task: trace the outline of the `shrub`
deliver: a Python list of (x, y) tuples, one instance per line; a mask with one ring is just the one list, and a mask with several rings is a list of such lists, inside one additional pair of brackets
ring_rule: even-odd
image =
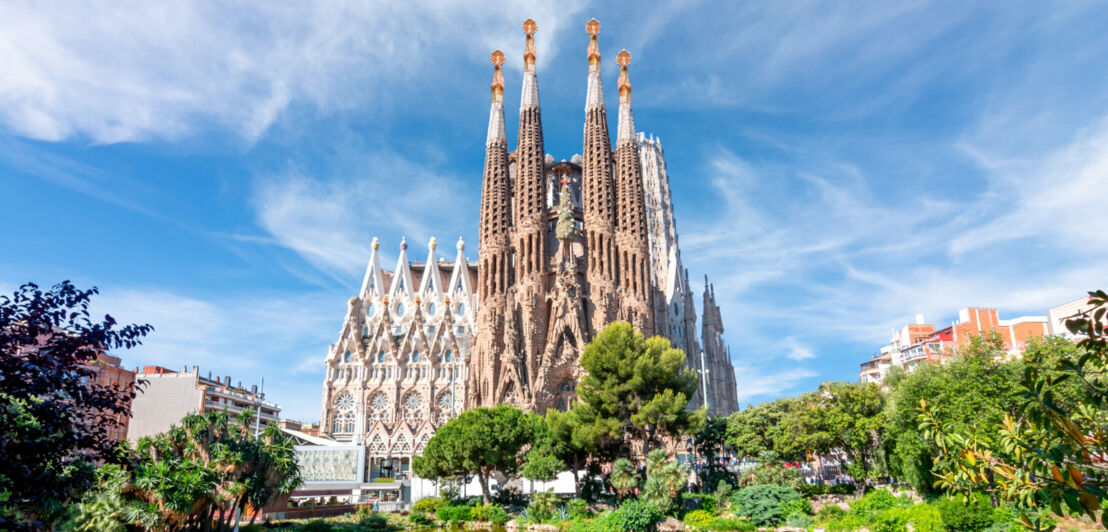
[(532, 502), (528, 509), (528, 513), (532, 519), (541, 522), (550, 518), (555, 514), (559, 500), (558, 496), (551, 490), (544, 492), (536, 492), (532, 494)]
[(470, 520), (470, 514), (471, 508), (463, 505), (448, 505), (438, 508), (435, 515), (441, 523), (454, 524), (459, 524)]
[(952, 532), (976, 532), (986, 529), (997, 522), (990, 500), (985, 494), (977, 493), (964, 496), (954, 495), (945, 497), (937, 504), (941, 520), (945, 528)]
[(940, 516), (940, 512), (937, 506), (933, 504), (919, 504), (913, 506), (908, 509), (909, 515), (909, 521), (913, 526), (913, 530), (917, 532), (942, 532), (945, 530)]
[(701, 493), (682, 493), (681, 496), (685, 503), (683, 507), (694, 510), (698, 509), (707, 511), (714, 514), (717, 508), (715, 496), (713, 494)]
[(590, 517), (591, 513), (588, 509), (588, 504), (584, 499), (575, 498), (568, 501), (565, 505), (566, 510), (572, 518)]
[(892, 508), (900, 506), (910, 506), (913, 502), (906, 497), (897, 497), (888, 491), (881, 489), (876, 489), (867, 493), (862, 497), (851, 503), (851, 512), (860, 515), (873, 515)]
[(441, 497), (425, 497), (418, 500), (413, 504), (412, 509), (413, 512), (421, 512), (429, 514), (435, 514), (440, 507), (449, 505), (449, 501)]
[(713, 513), (705, 510), (695, 510), (685, 514), (682, 522), (689, 527), (696, 529), (710, 530), (712, 525), (717, 518)]
[(785, 517), (785, 527), (798, 528), (806, 529), (812, 526), (813, 522), (811, 516), (803, 514), (795, 514)]
[(795, 515), (811, 516), (814, 513), (809, 499), (802, 497), (783, 501), (780, 504), (780, 508), (783, 518), (787, 519)]
[(326, 521), (318, 520), (313, 520), (303, 525), (300, 529), (304, 532), (333, 532), (334, 528), (332, 524)]
[(493, 505), (488, 509), (487, 520), (494, 524), (501, 525), (510, 520), (510, 514), (499, 505)]
[(475, 521), (488, 521), (488, 513), (493, 505), (491, 504), (480, 504), (470, 507), (469, 519)]
[(757, 526), (749, 520), (738, 518), (725, 518), (715, 520), (712, 524), (709, 530), (716, 531), (728, 531), (751, 532), (757, 530)]
[(728, 482), (721, 480), (718, 484), (713, 497), (714, 511), (720, 511), (726, 507), (728, 501), (733, 493), (733, 486)]
[(415, 511), (413, 510), (408, 517), (409, 522), (420, 527), (429, 527), (434, 525), (434, 521), (427, 513), (420, 511)]
[(388, 519), (384, 516), (379, 514), (374, 513), (358, 519), (359, 528), (366, 530), (387, 530), (389, 527)]
[(773, 526), (779, 524), (783, 518), (781, 510), (781, 503), (800, 498), (800, 494), (788, 487), (772, 485), (757, 485), (744, 488), (733, 495), (733, 502), (741, 515), (749, 517), (756, 526)]
[(825, 504), (819, 511), (817, 517), (818, 521), (823, 522), (836, 520), (842, 518), (846, 513), (846, 511), (836, 504)]
[(664, 517), (662, 511), (656, 507), (636, 500), (628, 500), (619, 507), (606, 515), (607, 524), (613, 526), (616, 530), (631, 531), (644, 531), (649, 529)]

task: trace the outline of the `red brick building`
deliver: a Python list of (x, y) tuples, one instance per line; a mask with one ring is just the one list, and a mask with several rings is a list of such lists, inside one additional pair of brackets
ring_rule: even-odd
[[(100, 385), (121, 390), (133, 389), (135, 382), (135, 372), (121, 367), (121, 358), (102, 353), (88, 366), (96, 372), (92, 382)], [(111, 440), (118, 441), (125, 440), (130, 420), (129, 416), (116, 415), (117, 425), (110, 432)], [(130, 407), (130, 403), (125, 406)]]

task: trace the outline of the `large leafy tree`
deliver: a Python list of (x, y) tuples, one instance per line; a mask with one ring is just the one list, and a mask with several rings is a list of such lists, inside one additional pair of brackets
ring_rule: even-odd
[(252, 411), (248, 409), (234, 418), (222, 410), (190, 415), (165, 433), (141, 439), (129, 457), (127, 469), (105, 468), (98, 489), (88, 493), (79, 506), (71, 523), (76, 530), (94, 530), (114, 521), (146, 530), (189, 531), (208, 531), (214, 521), (217, 530), (230, 530), (239, 514), (249, 508), (259, 509), (292, 492), (300, 483), (299, 469), (295, 460), (293, 442), (274, 425), (269, 425), (255, 437)]
[(551, 480), (568, 465), (574, 478), (575, 494), (581, 494), (580, 486), (579, 471), (585, 467), (589, 454), (587, 448), (581, 445), (582, 438), (574, 438), (578, 426), (572, 414), (553, 409), (547, 411), (544, 421), (535, 424), (537, 428), (533, 445), (525, 456), (525, 463), (521, 471), (524, 477), (534, 480)]
[(501, 405), (493, 408), (482, 407), (464, 412), (438, 429), (427, 445), (422, 455), (413, 460), (413, 471), (422, 478), (451, 480), (475, 474), (481, 486), (484, 502), (488, 503), (491, 498), (489, 487), (490, 478), (497, 472), (511, 478), (521, 466), (523, 450), (532, 443), (535, 432), (535, 425), (542, 420), (533, 414), (526, 414), (514, 406)]
[(877, 385), (870, 383), (829, 382), (822, 385), (819, 394), (820, 402), (811, 405), (811, 411), (817, 413), (817, 424), (822, 445), (818, 450), (824, 452), (840, 451), (849, 461), (847, 469), (853, 477), (859, 481), (859, 492), (864, 491), (865, 485), (873, 476), (879, 465), (878, 461), (883, 441), (885, 396)]
[(90, 317), (89, 306), (96, 289), (80, 290), (67, 281), (44, 291), (34, 284), (25, 284), (10, 296), (0, 296), (0, 529), (46, 529), (62, 516), (62, 509), (95, 480), (95, 463), (117, 462), (121, 459), (110, 436), (120, 416), (130, 416), (129, 405), (134, 396), (134, 389), (96, 384), (90, 366), (99, 354), (116, 349), (135, 347), (153, 328), (148, 325), (119, 326), (110, 315), (97, 322)]
[[(1108, 454), (1108, 324), (1108, 292), (1090, 292), (1090, 309), (1066, 323), (1067, 328), (1080, 338), (1076, 350), (1058, 348), (1064, 340), (1048, 339), (1030, 344), (1024, 355), (1026, 364), (1019, 382), (1025, 398), (1020, 416), (1006, 415), (996, 436), (951, 422), (940, 403), (920, 401), (920, 419), (926, 435), (940, 450), (936, 457), (935, 471), (940, 487), (962, 491), (983, 489), (1026, 506), (1039, 505), (1049, 507), (1056, 514), (1084, 514), (1095, 519), (1099, 510), (1101, 524), (1108, 528), (1108, 513), (1101, 508), (1108, 502), (1108, 468), (1103, 460)], [(1027, 527), (1034, 527), (1033, 518), (1026, 514), (1019, 517)]]
[(727, 423), (727, 443), (731, 445), (739, 456), (755, 458), (770, 450), (777, 459), (787, 461), (805, 460), (812, 451), (824, 446), (825, 436), (820, 429), (813, 406), (820, 401), (818, 395), (809, 393), (798, 397), (789, 397), (748, 407), (731, 415)]
[(940, 449), (924, 435), (919, 425), (918, 410), (921, 399), (940, 407), (944, 421), (960, 430), (969, 430), (994, 440), (999, 434), (999, 428), (1006, 416), (1020, 416), (1024, 401), (1019, 382), (1024, 363), (1017, 361), (1005, 362), (1006, 352), (1000, 337), (994, 333), (972, 337), (970, 344), (948, 363), (923, 365), (910, 374), (889, 376), (890, 392), (885, 414), (890, 468), (895, 476), (912, 484), (921, 491), (936, 490), (932, 473), (933, 462)]
[(698, 477), (700, 485), (706, 487), (718, 486), (720, 480), (733, 485), (735, 481), (734, 476), (721, 461), (727, 445), (728, 436), (727, 431), (729, 419), (725, 417), (715, 417), (707, 420), (702, 428), (691, 440), (697, 455), (704, 460), (705, 464), (704, 468), (698, 468)]
[(673, 347), (668, 340), (659, 336), (647, 339), (627, 322), (613, 322), (603, 329), (584, 350), (581, 357), (581, 364), (587, 373), (577, 387), (579, 402), (572, 414), (579, 426), (579, 442), (601, 457), (611, 457), (628, 453), (635, 439), (646, 453), (665, 436), (678, 437), (682, 434), (698, 431), (706, 419), (706, 411), (702, 409), (689, 412), (686, 407), (699, 382), (694, 372), (684, 367), (685, 353)]

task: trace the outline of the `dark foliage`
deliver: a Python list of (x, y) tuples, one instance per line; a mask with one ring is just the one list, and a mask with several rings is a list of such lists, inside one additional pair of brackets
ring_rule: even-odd
[(120, 457), (108, 435), (117, 427), (117, 417), (130, 415), (129, 405), (136, 391), (92, 383), (93, 372), (89, 367), (102, 352), (136, 346), (153, 328), (148, 325), (119, 326), (111, 316), (104, 316), (103, 322), (93, 322), (88, 308), (96, 289), (79, 290), (66, 280), (46, 291), (28, 282), (10, 296), (0, 296), (0, 529), (46, 529), (61, 517), (63, 507), (94, 481), (94, 464), (118, 462)]

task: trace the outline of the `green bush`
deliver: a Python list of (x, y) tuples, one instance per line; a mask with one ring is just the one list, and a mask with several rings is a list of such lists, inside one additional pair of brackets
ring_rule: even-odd
[(591, 513), (588, 509), (588, 502), (579, 498), (572, 498), (564, 505), (571, 518), (591, 517)]
[(716, 498), (714, 494), (706, 493), (682, 493), (681, 496), (685, 501), (692, 500), (698, 501), (699, 508), (714, 514), (717, 510)]
[(361, 529), (373, 531), (378, 530), (386, 530), (390, 528), (389, 526), (388, 519), (382, 515), (373, 513), (375, 514), (368, 515), (358, 519), (358, 524)]
[(833, 521), (842, 518), (846, 513), (846, 511), (836, 504), (825, 504), (819, 511), (817, 515), (817, 520), (821, 522)]
[(333, 532), (334, 528), (332, 524), (326, 521), (320, 520), (313, 520), (303, 525), (300, 529), (304, 532)]
[(648, 530), (657, 522), (664, 518), (661, 510), (654, 506), (633, 499), (624, 502), (621, 506), (606, 515), (606, 520), (609, 525), (615, 527), (615, 530), (630, 531), (643, 531)]
[(809, 499), (801, 497), (793, 499), (782, 501), (780, 505), (781, 513), (784, 519), (797, 515), (810, 516), (814, 513)]
[(937, 506), (933, 504), (920, 504), (912, 506), (908, 509), (909, 515), (909, 521), (912, 523), (914, 532), (942, 532), (945, 530), (940, 516), (940, 512)]
[(449, 501), (441, 497), (425, 497), (416, 501), (412, 506), (412, 512), (420, 512), (428, 514), (435, 514), (440, 507), (449, 505)]
[(758, 526), (773, 526), (779, 524), (783, 518), (781, 504), (801, 497), (799, 493), (788, 487), (773, 485), (757, 485), (744, 488), (733, 495), (733, 502), (739, 514), (750, 518), (753, 523)]
[(435, 514), (439, 521), (445, 524), (459, 524), (470, 520), (471, 507), (462, 505), (449, 505), (440, 507)]
[(416, 526), (423, 527), (429, 527), (435, 524), (433, 519), (426, 513), (422, 511), (412, 511), (408, 517), (409, 522)]
[(510, 519), (508, 512), (498, 505), (493, 505), (488, 510), (486, 519), (494, 524), (501, 525), (509, 521)]
[(802, 514), (794, 514), (785, 518), (785, 527), (806, 529), (812, 526), (813, 521), (811, 516)]
[(577, 518), (572, 520), (564, 530), (567, 532), (620, 532), (610, 524), (610, 512), (594, 519), (584, 518)]
[(908, 497), (896, 497), (886, 490), (880, 489), (875, 489), (851, 503), (851, 513), (862, 517), (863, 519), (874, 516), (886, 510), (896, 507), (905, 507), (914, 504)]
[(711, 526), (717, 519), (714, 513), (702, 509), (700, 510), (696, 510), (686, 513), (682, 521), (686, 525), (691, 528), (703, 530), (711, 530)]
[(718, 519), (712, 523), (710, 530), (715, 531), (728, 531), (751, 532), (757, 530), (757, 526), (749, 520), (738, 518), (721, 518), (723, 519)]
[(952, 532), (979, 532), (997, 523), (990, 500), (986, 494), (977, 493), (964, 496), (954, 495), (943, 497), (937, 505), (942, 523), (946, 529)]
[(488, 521), (488, 513), (493, 505), (491, 504), (480, 504), (470, 507), (469, 519), (473, 521)]

